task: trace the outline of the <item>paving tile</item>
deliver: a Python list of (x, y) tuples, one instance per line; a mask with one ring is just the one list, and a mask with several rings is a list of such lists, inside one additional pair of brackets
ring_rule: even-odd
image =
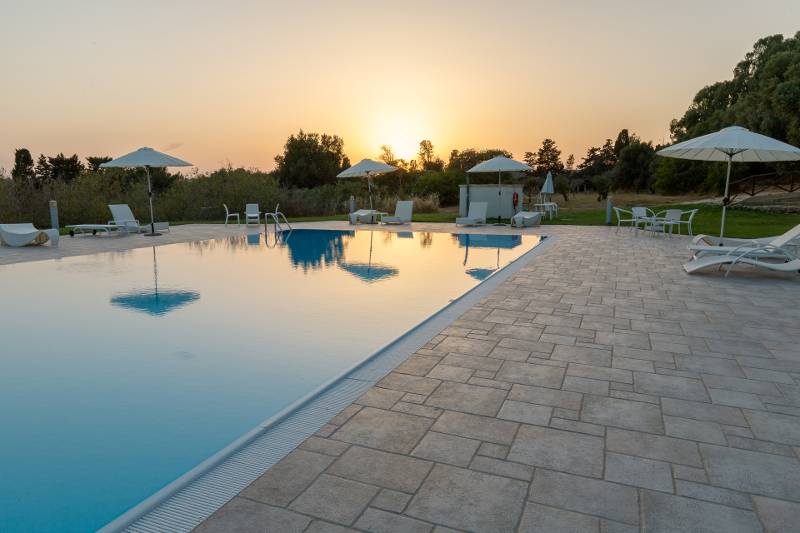
[(710, 388), (723, 389), (748, 393), (765, 395), (780, 396), (780, 392), (774, 383), (772, 383), (732, 377), (711, 375), (703, 375), (703, 382)]
[(634, 372), (634, 377), (635, 391), (641, 393), (678, 398), (686, 400), (705, 401), (710, 401), (703, 383), (698, 380), (681, 377), (638, 372)]
[(319, 518), (350, 526), (366, 507), (379, 489), (376, 487), (357, 482), (323, 474), (304, 492), (291, 504), (290, 509)]
[(321, 520), (314, 520), (305, 531), (304, 533), (356, 533), (356, 530)]
[(424, 376), (434, 367), (438, 364), (442, 357), (427, 356), (413, 355), (400, 364), (394, 371), (395, 372), (420, 376)]
[(507, 457), (510, 448), (511, 447), (492, 443), (482, 442), (477, 452), (479, 455), (496, 458), (503, 459)]
[(378, 386), (388, 389), (399, 391), (409, 392), (417, 394), (428, 395), (439, 385), (440, 381), (435, 379), (392, 372), (382, 379), (378, 384)]
[(305, 450), (324, 454), (334, 456), (340, 455), (349, 447), (349, 443), (340, 442), (335, 440), (316, 437), (312, 436), (304, 441), (299, 448)]
[(589, 365), (578, 364), (570, 363), (567, 370), (567, 375), (599, 380), (613, 381), (623, 383), (633, 383), (632, 371), (615, 368), (600, 367)]
[(748, 379), (767, 381), (771, 381), (773, 382), (794, 385), (794, 380), (788, 375), (785, 372), (748, 367), (742, 367), (743, 372)]
[(425, 404), (430, 406), (488, 416), (496, 415), (506, 396), (506, 392), (499, 389), (452, 382), (443, 382), (428, 398)]
[(470, 469), (496, 475), (518, 479), (524, 481), (530, 481), (533, 476), (534, 468), (530, 466), (518, 463), (490, 457), (482, 456), (476, 456), (470, 464)]
[(505, 361), (496, 376), (496, 379), (521, 384), (557, 388), (561, 386), (565, 371), (564, 368), (508, 361)]
[(624, 357), (615, 355), (612, 359), (612, 367), (631, 371), (654, 372), (653, 362), (649, 361)]
[(500, 368), (503, 362), (502, 360), (484, 357), (450, 353), (442, 361), (443, 364), (477, 370), (481, 370), (495, 372)]
[(704, 469), (700, 468), (690, 467), (682, 465), (672, 464), (673, 476), (675, 479), (679, 479), (701, 483), (708, 483), (708, 478)]
[(606, 457), (605, 480), (667, 492), (673, 492), (672, 472), (669, 464), (664, 462), (608, 452)]
[(477, 377), (473, 377), (468, 380), (468, 384), (486, 387), (490, 387), (499, 389), (504, 390), (510, 390), (513, 384), (505, 382), (490, 379)]
[(747, 426), (747, 423), (741, 411), (737, 408), (709, 404), (709, 403), (680, 400), (680, 399), (663, 398), (661, 402), (662, 411), (666, 415), (676, 416), (693, 419), (710, 421), (733, 426)]
[(294, 450), (271, 468), (242, 491), (241, 496), (264, 503), (281, 506), (286, 506), (297, 496), (321, 473), (334, 461), (334, 457), (303, 450)]
[(647, 335), (641, 334), (614, 332), (604, 332), (597, 332), (596, 339), (596, 343), (611, 346), (621, 346), (642, 349), (650, 349), (651, 347), (650, 339)]
[(534, 426), (522, 425), (519, 430), (508, 455), (508, 460), (587, 476), (601, 477), (603, 472), (603, 439), (599, 437), (572, 432)]
[(489, 355), (489, 357), (500, 359), (518, 361), (526, 361), (530, 356), (531, 352), (526, 350), (522, 350), (500, 346), (496, 346)]
[(539, 340), (544, 328), (540, 327), (509, 325), (498, 324), (492, 329), (492, 333), (500, 337), (509, 337), (515, 339), (527, 341), (537, 341)]
[(607, 428), (606, 443), (607, 450), (620, 453), (702, 468), (703, 464), (696, 443), (680, 439), (613, 428)]
[(528, 502), (525, 508), (518, 531), (520, 533), (599, 533), (599, 519), (593, 517), (555, 508)]
[(736, 436), (727, 436), (729, 447), (738, 448), (778, 455), (784, 455), (790, 457), (794, 455), (791, 447), (772, 442), (755, 439), (744, 438)]
[(385, 409), (389, 409), (407, 393), (378, 387), (373, 387), (360, 397), (356, 402), (361, 405), (375, 407)]
[(543, 406), (522, 402), (507, 400), (503, 404), (496, 418), (535, 425), (548, 425), (552, 412), (552, 407)]
[(744, 413), (755, 436), (760, 439), (796, 446), (800, 446), (800, 417), (786, 415), (761, 411), (744, 410)]
[(553, 428), (599, 436), (605, 436), (605, 427), (594, 424), (572, 420), (557, 418), (551, 418), (549, 426)]
[(399, 491), (414, 492), (432, 467), (430, 462), (401, 455), (356, 446), (352, 446), (328, 468), (327, 473), (348, 479)]
[(738, 377), (745, 377), (739, 366), (735, 360), (713, 357), (689, 356), (675, 355), (675, 361), (678, 369), (725, 376)]
[(378, 495), (374, 498), (370, 504), (373, 507), (397, 513), (401, 513), (405, 508), (411, 498), (411, 495), (388, 489), (382, 489)]
[(493, 418), (450, 411), (445, 411), (436, 421), (431, 430), (499, 444), (511, 444), (519, 424)]
[(664, 419), (666, 434), (670, 436), (703, 442), (725, 445), (727, 442), (719, 424), (712, 422), (699, 421), (690, 419), (668, 416), (664, 415)]
[(470, 378), (474, 371), (474, 370), (462, 367), (451, 366), (444, 364), (439, 364), (430, 371), (427, 375), (427, 377), (436, 379), (460, 382), (465, 382)]
[(334, 439), (397, 453), (409, 453), (429, 428), (433, 421), (427, 418), (389, 411), (366, 407), (353, 417), (332, 436)]
[(644, 531), (656, 531), (660, 533), (683, 533), (689, 531), (701, 531), (705, 533), (752, 533), (761, 531), (761, 526), (755, 514), (749, 511), (724, 506), (692, 499), (651, 491), (643, 491), (642, 498), (642, 526)]
[(800, 522), (800, 504), (777, 500), (758, 496), (754, 496), (753, 500), (758, 513), (765, 528), (766, 533), (788, 533), (797, 531), (798, 525)]
[(393, 411), (430, 418), (437, 418), (442, 413), (441, 409), (428, 406), (404, 402), (397, 402), (392, 409)]
[(566, 376), (563, 382), (562, 389), (570, 391), (580, 393), (598, 395), (609, 395), (609, 382), (572, 376)]
[(235, 497), (217, 511), (208, 519), (192, 531), (199, 533), (251, 533), (257, 531), (267, 533), (301, 533), (311, 521), (308, 517), (283, 509), (248, 500), (240, 497)]
[(712, 402), (715, 404), (755, 409), (764, 409), (765, 407), (757, 395), (749, 393), (719, 389), (709, 388), (708, 391)]
[(581, 413), (581, 420), (588, 422), (602, 425), (613, 426), (656, 433), (664, 433), (661, 415), (661, 411), (658, 406), (646, 403), (615, 398), (587, 395), (584, 399), (584, 404)]
[(545, 342), (537, 341), (523, 340), (511, 338), (502, 338), (497, 346), (527, 351), (534, 353), (549, 354), (554, 350), (554, 344)]
[(331, 419), (330, 423), (336, 426), (339, 426), (343, 424), (363, 408), (361, 406), (353, 404), (348, 406), (341, 411), (335, 416)]
[(559, 345), (554, 348), (551, 358), (564, 361), (609, 367), (611, 366), (612, 354), (610, 350), (604, 349), (590, 348), (575, 346)]
[(400, 515), (389, 513), (378, 509), (368, 508), (355, 524), (356, 528), (372, 533), (427, 533), (431, 531), (433, 526), (424, 522)]
[(602, 517), (616, 521), (634, 525), (639, 523), (638, 495), (635, 488), (601, 480), (592, 479), (559, 472), (537, 469), (530, 490), (529, 500), (546, 505)]
[(474, 531), (512, 531), (516, 525), (523, 508), (527, 486), (525, 482), (473, 471), (442, 465), (436, 465), (408, 506), (407, 515), (451, 527)]
[(609, 396), (616, 398), (625, 399), (629, 400), (655, 404), (658, 405), (659, 403), (659, 398), (655, 396), (632, 392), (613, 389), (609, 391)]
[(479, 441), (462, 437), (429, 431), (423, 438), (411, 454), (415, 457), (421, 458), (443, 463), (451, 464), (464, 467), (468, 466), (481, 443)]
[(711, 483), (718, 486), (745, 492), (795, 501), (800, 501), (800, 493), (796, 490), (800, 483), (800, 462), (795, 458), (705, 444), (701, 444), (700, 448)]
[(556, 407), (561, 407), (574, 410), (580, 409), (582, 398), (582, 394), (547, 388), (514, 384), (511, 389), (508, 395), (508, 400), (521, 401), (541, 405)]
[(753, 506), (749, 495), (727, 489), (711, 486), (707, 484), (681, 480), (677, 480), (675, 484), (676, 493), (679, 495), (712, 502), (734, 507), (752, 510)]
[(450, 352), (476, 356), (485, 356), (489, 354), (496, 343), (491, 341), (485, 341), (460, 337), (448, 337), (436, 346), (436, 350), (440, 352)]

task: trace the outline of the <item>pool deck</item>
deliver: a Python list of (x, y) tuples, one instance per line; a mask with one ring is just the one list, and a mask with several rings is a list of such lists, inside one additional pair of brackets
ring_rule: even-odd
[[(196, 529), (200, 532), (327, 531), (583, 531), (601, 533), (706, 531), (723, 533), (798, 531), (800, 510), (800, 276), (763, 273), (743, 266), (726, 278), (716, 271), (690, 276), (682, 271), (688, 239), (639, 236), (605, 227), (549, 226), (524, 232), (556, 236), (554, 242), (355, 402)], [(145, 236), (63, 238), (59, 250), (0, 248), (0, 264), (153, 245)], [(239, 235), (244, 229), (211, 225), (176, 226), (158, 244)], [(413, 224), (413, 231), (455, 231), (450, 224)], [(488, 226), (469, 231), (513, 234), (516, 230)], [(343, 228), (345, 223), (304, 223), (302, 227)]]

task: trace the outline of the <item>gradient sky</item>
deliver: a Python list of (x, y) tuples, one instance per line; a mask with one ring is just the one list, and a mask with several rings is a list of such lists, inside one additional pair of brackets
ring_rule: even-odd
[(732, 68), (761, 36), (778, 33), (793, 35), (799, 28), (800, 4), (797, 0), (701, 1), (450, 1), (425, 2), (307, 1), (38, 1), (0, 0), (0, 85), (0, 167), (12, 168), (14, 147), (28, 147), (33, 154), (121, 155), (144, 145), (169, 151), (207, 171), (225, 164), (270, 169), (287, 136), (300, 129), (342, 135), (349, 158), (376, 157), (382, 144), (390, 144), (398, 157), (414, 157), (419, 140), (428, 137), (445, 160), (451, 148), (508, 148), (518, 157), (538, 147), (545, 136), (554, 138), (566, 155), (573, 152), (579, 162), (586, 149), (626, 127), (647, 139), (665, 141), (670, 120), (681, 115), (702, 85), (731, 77)]

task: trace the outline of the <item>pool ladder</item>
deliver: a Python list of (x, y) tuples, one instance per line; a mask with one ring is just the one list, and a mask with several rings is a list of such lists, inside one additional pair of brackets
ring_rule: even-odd
[(279, 204), (276, 204), (275, 211), (273, 212), (265, 212), (264, 216), (265, 224), (265, 233), (269, 232), (268, 231), (268, 221), (270, 217), (273, 219), (275, 226), (276, 233), (280, 231), (284, 231), (284, 224), (289, 231), (293, 229), (292, 227), (283, 213), (279, 211)]

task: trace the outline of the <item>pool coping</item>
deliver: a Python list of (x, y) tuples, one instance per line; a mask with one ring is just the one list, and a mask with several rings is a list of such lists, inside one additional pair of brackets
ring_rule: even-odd
[[(190, 531), (270, 468), (303, 441), (314, 434), (337, 413), (355, 400), (465, 312), (498, 287), (559, 239), (555, 235), (521, 234), (541, 237), (540, 242), (505, 266), (449, 302), (398, 337), (320, 385), (282, 410), (267, 419), (188, 471), (99, 529), (99, 533), (126, 531)], [(181, 501), (177, 501), (183, 492), (187, 492), (205, 476), (210, 484), (223, 486), (221, 495), (208, 493), (208, 487), (199, 488), (196, 495), (185, 494)], [(270, 450), (248, 450), (255, 442), (263, 439), (263, 446), (280, 444), (277, 454)], [(284, 422), (292, 431), (292, 435), (278, 435)], [(237, 460), (236, 455), (248, 455), (248, 462)], [(222, 470), (227, 465), (227, 471), (218, 473), (226, 479), (214, 475), (214, 470)], [(254, 453), (258, 464), (254, 473), (252, 461)], [(322, 405), (313, 406), (315, 400)]]

